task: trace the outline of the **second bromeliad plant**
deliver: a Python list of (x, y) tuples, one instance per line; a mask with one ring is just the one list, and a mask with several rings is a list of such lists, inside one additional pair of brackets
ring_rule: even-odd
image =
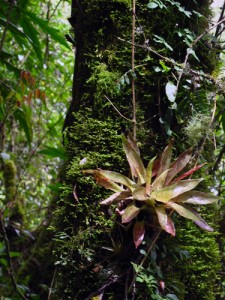
[[(146, 169), (140, 157), (139, 149), (132, 138), (123, 136), (122, 138), (123, 146), (131, 170), (132, 180), (129, 178), (119, 173), (107, 170), (95, 169), (97, 170), (84, 170), (84, 174), (93, 174), (98, 184), (114, 192), (111, 196), (99, 203), (103, 205), (117, 204), (116, 210), (121, 216), (121, 223), (134, 223), (133, 230), (133, 238), (136, 248), (140, 245), (144, 238), (146, 225), (158, 226), (175, 237), (175, 226), (170, 216), (174, 210), (180, 215), (184, 217), (192, 220), (200, 227), (208, 231), (214, 231), (189, 204), (203, 205), (213, 203), (218, 198), (210, 194), (193, 190), (203, 179), (186, 179), (192, 174), (199, 169), (203, 165), (199, 165), (184, 173), (179, 175), (182, 170), (186, 167), (192, 157), (190, 149), (179, 155), (175, 161), (171, 163), (172, 153), (172, 141), (164, 150), (160, 158), (156, 159), (156, 157), (150, 160)], [(152, 220), (156, 220), (157, 224), (150, 224)], [(158, 218), (151, 218), (155, 216)]]

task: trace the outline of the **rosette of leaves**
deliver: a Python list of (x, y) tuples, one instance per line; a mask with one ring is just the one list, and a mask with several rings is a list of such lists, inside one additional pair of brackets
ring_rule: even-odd
[[(99, 203), (102, 205), (118, 204), (117, 211), (121, 216), (121, 223), (134, 223), (133, 232), (133, 237), (136, 248), (140, 245), (144, 238), (146, 222), (156, 219), (158, 224), (147, 224), (150, 225), (159, 226), (164, 230), (175, 237), (175, 227), (170, 215), (175, 211), (180, 215), (195, 222), (200, 227), (208, 231), (214, 231), (203, 219), (189, 204), (198, 205), (212, 204), (218, 198), (208, 193), (192, 190), (204, 179), (189, 179), (187, 178), (204, 165), (199, 165), (184, 173), (180, 174), (182, 170), (186, 167), (192, 157), (190, 149), (180, 154), (174, 162), (171, 163), (173, 142), (170, 142), (163, 152), (160, 158), (154, 158), (150, 160), (146, 169), (141, 159), (139, 150), (132, 138), (123, 136), (122, 138), (123, 146), (131, 171), (132, 179), (129, 178), (119, 173), (108, 170), (97, 169), (95, 170), (84, 170), (84, 174), (93, 174), (98, 184), (115, 192), (109, 197)], [(141, 212), (145, 217), (141, 219), (137, 217)], [(149, 215), (153, 215), (158, 218), (148, 218)]]

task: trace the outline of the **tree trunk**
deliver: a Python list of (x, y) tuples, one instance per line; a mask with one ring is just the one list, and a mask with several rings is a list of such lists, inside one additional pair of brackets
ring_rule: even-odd
[[(134, 74), (131, 61), (132, 6), (129, 0), (100, 1), (74, 0), (72, 4), (72, 14), (70, 20), (74, 33), (76, 46), (74, 76), (72, 98), (64, 126), (64, 143), (70, 158), (65, 167), (64, 185), (55, 214), (56, 245), (57, 269), (57, 291), (59, 299), (92, 299), (97, 295), (101, 299), (152, 299), (154, 292), (165, 296), (166, 292), (160, 284), (165, 281), (168, 289), (177, 293), (179, 299), (189, 298), (194, 299), (215, 299), (214, 287), (216, 281), (207, 281), (198, 289), (198, 284), (202, 279), (201, 269), (190, 265), (190, 261), (186, 260), (176, 263), (183, 248), (202, 255), (204, 244), (197, 250), (200, 235), (201, 241), (210, 239), (212, 250), (210, 258), (203, 255), (199, 262), (204, 269), (206, 265), (216, 273), (219, 267), (218, 249), (214, 236), (201, 232), (186, 220), (179, 224), (177, 236), (172, 244), (169, 236), (163, 233), (158, 240), (157, 247), (153, 247), (150, 258), (146, 260), (144, 277), (134, 284), (134, 272), (131, 262), (139, 264), (151, 241), (158, 232), (154, 229), (150, 229), (141, 253), (134, 247), (131, 228), (121, 225), (112, 208), (99, 207), (98, 202), (108, 196), (108, 192), (96, 185), (92, 179), (83, 175), (81, 170), (103, 168), (128, 175), (128, 168), (121, 144), (121, 133), (132, 131), (132, 104), (131, 81), (135, 81), (137, 112), (137, 138), (145, 161), (161, 152), (171, 137), (175, 137), (175, 147), (177, 154), (189, 147), (187, 140), (183, 133), (182, 127), (188, 122), (195, 110), (203, 114), (210, 111), (210, 106), (204, 97), (206, 93), (206, 87), (197, 88), (192, 81), (197, 80), (195, 70), (201, 69), (205, 72), (212, 72), (215, 62), (214, 52), (208, 50), (205, 37), (195, 48), (195, 54), (188, 58), (188, 63), (184, 64), (187, 49), (193, 42), (207, 27), (210, 14), (208, 1), (182, 1), (184, 7), (177, 2), (169, 1), (164, 3), (162, 9), (153, 2), (147, 7), (149, 1), (136, 1), (135, 58)], [(169, 82), (180, 83), (175, 103), (169, 101), (165, 92), (165, 85)], [(172, 278), (163, 273), (170, 271), (176, 272)], [(186, 264), (186, 272), (182, 271), (182, 264)], [(188, 228), (191, 228), (193, 236), (188, 235)], [(207, 17), (202, 18), (195, 11)], [(190, 246), (194, 244), (194, 251)]]

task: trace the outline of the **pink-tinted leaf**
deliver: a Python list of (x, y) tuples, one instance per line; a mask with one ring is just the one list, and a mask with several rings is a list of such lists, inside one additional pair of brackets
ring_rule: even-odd
[(176, 232), (174, 224), (170, 217), (168, 215), (167, 224), (165, 228), (165, 231), (169, 233), (173, 236), (175, 236)]
[(89, 174), (94, 175), (97, 184), (98, 184), (102, 186), (115, 192), (119, 192), (124, 191), (124, 189), (109, 179), (104, 176), (101, 172), (101, 170), (94, 170), (88, 169), (90, 170), (83, 170), (82, 172), (85, 174)]
[(156, 157), (155, 157), (149, 161), (146, 172), (146, 194), (149, 195), (150, 195), (151, 188), (152, 174), (153, 163), (154, 163)]
[(140, 212), (140, 208), (136, 207), (133, 203), (129, 205), (125, 210), (123, 215), (122, 216), (122, 223), (127, 223), (134, 219), (139, 213)]
[(177, 197), (172, 199), (171, 201), (175, 202), (179, 202), (193, 204), (200, 205), (204, 205), (213, 203), (218, 200), (218, 197), (215, 196), (210, 194), (211, 193), (207, 193), (196, 191), (192, 190), (194, 191), (189, 191), (180, 195)]
[(149, 197), (146, 193), (146, 188), (141, 186), (141, 187), (136, 188), (133, 192), (132, 194), (134, 198), (135, 199), (140, 201), (144, 201), (148, 199)]
[(170, 142), (163, 152), (161, 157), (159, 170), (158, 171), (157, 176), (159, 176), (163, 171), (164, 173), (164, 171), (169, 169), (171, 163), (172, 151), (173, 144), (173, 140), (170, 141)]
[(173, 180), (173, 184), (175, 182), (177, 182), (191, 175), (203, 166), (206, 164), (202, 164), (200, 165), (199, 165), (193, 168), (185, 173), (181, 175), (177, 178)]
[(95, 175), (96, 183), (102, 186), (115, 192), (120, 192), (125, 190), (120, 186), (115, 183), (109, 179), (105, 177), (97, 170), (95, 173)]
[(201, 228), (207, 231), (212, 232), (214, 231), (212, 227), (209, 226), (206, 222), (194, 209), (190, 208), (189, 209), (198, 219), (199, 220), (194, 220), (194, 223), (200, 227)]
[(107, 170), (97, 170), (99, 174), (106, 178), (111, 180), (112, 181), (116, 183), (120, 183), (120, 184), (124, 185), (132, 190), (133, 186), (136, 185), (135, 182), (134, 182), (127, 177), (123, 175), (119, 174), (121, 173), (114, 172)]
[(124, 136), (122, 136), (123, 146), (124, 150), (126, 154), (127, 159), (131, 169), (132, 174), (134, 177), (138, 177), (140, 184), (144, 184), (145, 182), (146, 175), (146, 171), (144, 167), (143, 163), (138, 152), (134, 149)]
[(172, 202), (168, 202), (167, 205), (172, 208), (180, 215), (186, 218), (190, 219), (194, 221), (199, 221), (199, 220), (198, 216), (195, 215), (191, 209), (192, 208), (186, 207), (185, 207), (176, 203)]
[(157, 174), (159, 170), (160, 165), (161, 157), (160, 157), (154, 161), (152, 173), (152, 177), (155, 177)]
[(167, 232), (174, 236), (175, 236), (175, 229), (174, 224), (170, 218), (167, 214), (164, 206), (157, 206), (155, 207), (158, 218), (159, 223), (162, 229), (163, 229)]
[(133, 233), (133, 237), (134, 243), (136, 248), (141, 244), (144, 238), (145, 234), (145, 230), (144, 221), (138, 221), (134, 224)]
[(166, 180), (165, 184), (168, 185), (178, 173), (182, 171), (186, 165), (187, 165), (191, 158), (191, 149), (189, 149), (178, 156), (178, 157), (173, 163), (170, 167), (171, 169), (168, 174)]
[(170, 169), (166, 170), (159, 175), (158, 177), (158, 174), (152, 185), (152, 189), (155, 190), (157, 190), (163, 187), (165, 182), (165, 180), (169, 171), (171, 170)]
[(121, 192), (117, 192), (113, 194), (104, 200), (99, 203), (102, 205), (109, 205), (113, 203), (115, 203), (122, 200), (131, 199), (132, 197), (131, 192), (129, 191), (125, 191)]
[(165, 187), (165, 188), (154, 191), (152, 191), (151, 196), (153, 198), (161, 202), (167, 202), (171, 199), (176, 197), (196, 187), (203, 179), (190, 179), (186, 180), (180, 181), (172, 185)]

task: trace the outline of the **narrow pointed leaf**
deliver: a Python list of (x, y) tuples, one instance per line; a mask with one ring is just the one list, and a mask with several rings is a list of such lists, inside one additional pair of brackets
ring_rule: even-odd
[(159, 170), (160, 166), (161, 157), (157, 159), (156, 159), (153, 164), (152, 177), (155, 177), (157, 174)]
[(33, 23), (41, 28), (41, 30), (47, 34), (49, 34), (52, 39), (69, 49), (71, 49), (70, 48), (66, 40), (62, 34), (61, 33), (61, 32), (49, 25), (49, 23), (45, 20), (38, 17), (37, 16), (37, 15), (30, 11), (26, 11), (26, 16), (30, 18), (30, 19)]
[(153, 198), (161, 202), (167, 202), (171, 199), (176, 197), (196, 187), (203, 179), (190, 179), (188, 180), (184, 180), (177, 183), (155, 191), (152, 191), (151, 196)]
[(167, 205), (174, 209), (178, 214), (186, 218), (190, 219), (194, 221), (199, 221), (199, 217), (194, 214), (192, 210), (188, 207), (185, 207), (176, 203), (172, 202), (168, 202)]
[(131, 145), (124, 136), (122, 136), (123, 146), (124, 150), (126, 154), (127, 159), (131, 169), (132, 174), (134, 177), (138, 177), (139, 180), (141, 184), (145, 183), (146, 173), (144, 166), (139, 154)]
[(103, 175), (100, 170), (83, 170), (83, 173), (86, 174), (90, 174), (94, 175), (97, 184), (98, 184), (102, 186), (115, 192), (121, 192), (125, 190), (120, 186), (115, 183), (109, 179), (103, 176)]
[(159, 223), (162, 229), (163, 229), (167, 232), (174, 236), (175, 236), (175, 228), (173, 223), (169, 216), (167, 214), (164, 206), (157, 206), (155, 207), (158, 218)]
[(193, 168), (180, 176), (174, 180), (173, 179), (173, 183), (176, 182), (177, 182), (191, 175), (203, 166), (206, 164), (202, 164), (200, 165), (199, 165)]
[(145, 230), (144, 221), (138, 221), (134, 224), (133, 233), (133, 237), (134, 243), (136, 248), (141, 244), (144, 238), (145, 234)]
[(149, 197), (146, 193), (146, 188), (141, 186), (141, 187), (136, 188), (133, 192), (132, 194), (134, 198), (135, 199), (140, 201), (144, 201), (148, 199)]
[(110, 205), (111, 203), (115, 203), (122, 200), (131, 199), (131, 195), (130, 191), (124, 191), (122, 192), (117, 192), (113, 194), (104, 200), (99, 203), (102, 205)]
[(151, 187), (152, 178), (152, 174), (153, 164), (156, 158), (155, 156), (154, 158), (149, 161), (146, 172), (146, 194), (150, 195)]
[(42, 62), (42, 50), (41, 45), (39, 39), (39, 33), (34, 26), (33, 26), (31, 21), (25, 16), (21, 19), (20, 24), (22, 26), (23, 30), (24, 33), (29, 37), (33, 44), (33, 48), (36, 53), (37, 56), (40, 61)]
[(134, 219), (139, 213), (140, 212), (140, 208), (136, 207), (134, 204), (130, 204), (125, 210), (122, 216), (122, 223), (127, 223)]
[(189, 209), (198, 219), (199, 220), (194, 220), (194, 223), (200, 227), (201, 228), (207, 231), (212, 232), (214, 231), (212, 227), (209, 226), (206, 222), (194, 209), (190, 208)]
[(116, 183), (119, 183), (126, 186), (131, 189), (133, 189), (133, 185), (134, 186), (137, 184), (131, 180), (127, 177), (119, 173), (106, 170), (99, 170), (99, 173), (105, 177)]
[(173, 202), (180, 202), (184, 203), (200, 205), (204, 205), (213, 203), (218, 200), (218, 197), (215, 196), (210, 194), (211, 193), (207, 193), (196, 191), (192, 190), (194, 191), (189, 191), (180, 195), (177, 197), (172, 199)]
[(192, 155), (191, 154), (191, 149), (188, 150), (179, 155), (175, 162), (171, 165), (171, 169), (168, 174), (166, 180), (165, 184), (168, 185), (179, 172), (181, 172), (188, 163), (190, 160)]
[(166, 170), (163, 172), (158, 176), (156, 178), (152, 185), (152, 189), (157, 190), (163, 187), (165, 182), (166, 176), (167, 178), (168, 172), (171, 170), (169, 169), (167, 170)]
[(171, 140), (170, 142), (163, 152), (161, 157), (159, 171), (158, 170), (157, 176), (158, 176), (163, 172), (168, 169), (169, 169), (171, 162), (172, 153), (173, 141)]

